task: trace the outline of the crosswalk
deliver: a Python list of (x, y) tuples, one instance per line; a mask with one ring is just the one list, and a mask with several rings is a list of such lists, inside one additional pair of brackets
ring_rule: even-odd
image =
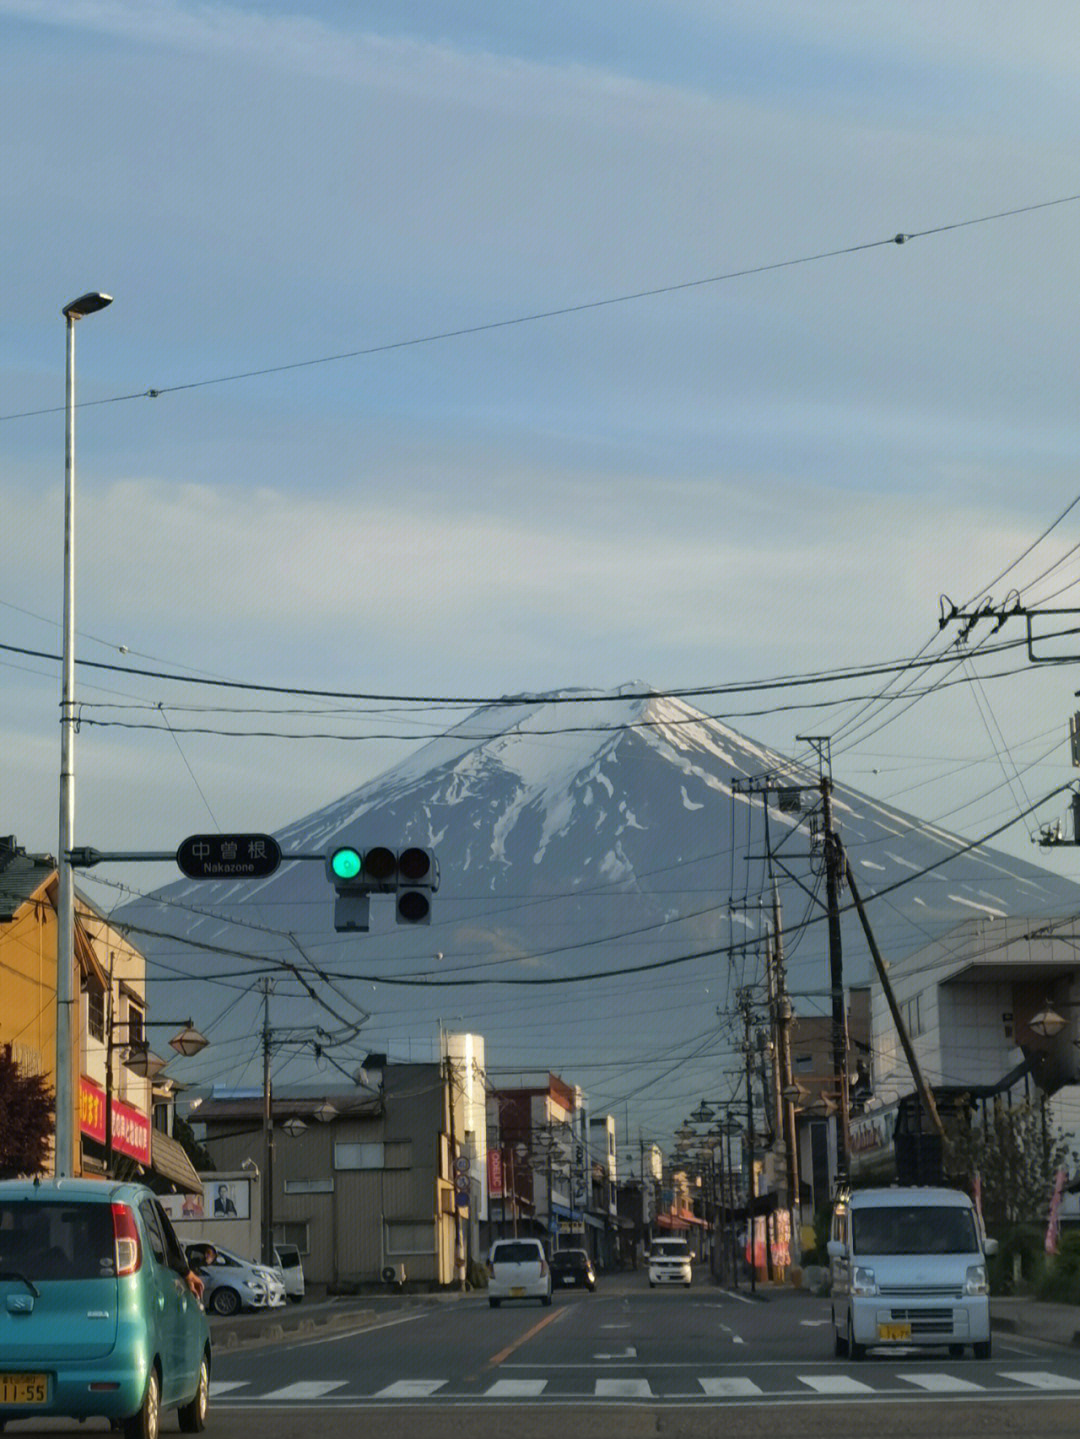
[(927, 1396), (995, 1394), (1003, 1392), (1073, 1393), (1080, 1390), (1080, 1378), (1041, 1370), (999, 1370), (977, 1380), (940, 1371), (897, 1370), (863, 1378), (842, 1371), (777, 1376), (769, 1386), (747, 1375), (702, 1376), (689, 1380), (674, 1380), (658, 1389), (650, 1379), (626, 1374), (598, 1376), (573, 1386), (563, 1377), (499, 1377), (480, 1390), (463, 1390), (448, 1378), (407, 1377), (366, 1393), (349, 1379), (302, 1380), (260, 1392), (259, 1386), (243, 1380), (214, 1380), (211, 1386), (211, 1400), (237, 1404), (254, 1403), (280, 1404), (325, 1402), (361, 1404), (376, 1401), (419, 1401), (451, 1398), (501, 1401), (545, 1398), (615, 1400), (711, 1399), (718, 1401), (758, 1400), (797, 1394), (834, 1400), (917, 1393)]

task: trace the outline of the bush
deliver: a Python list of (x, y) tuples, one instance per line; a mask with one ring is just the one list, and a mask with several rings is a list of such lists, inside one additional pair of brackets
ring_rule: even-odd
[(1044, 1255), (1040, 1273), (1036, 1282), (1036, 1293), (1039, 1298), (1073, 1304), (1080, 1304), (1080, 1234), (1068, 1233), (1060, 1237), (1058, 1254), (1054, 1255)]
[(1030, 1225), (1015, 1225), (991, 1236), (998, 1240), (998, 1252), (986, 1260), (991, 1292), (997, 1295), (1008, 1295), (1033, 1286), (1042, 1273), (1044, 1253), (1044, 1232), (1041, 1227)]

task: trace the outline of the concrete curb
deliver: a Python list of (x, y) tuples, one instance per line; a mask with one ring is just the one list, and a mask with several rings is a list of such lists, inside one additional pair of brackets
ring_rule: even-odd
[(374, 1310), (349, 1310), (317, 1317), (298, 1317), (294, 1322), (271, 1321), (238, 1327), (211, 1324), (211, 1337), (215, 1348), (230, 1351), (266, 1344), (282, 1343), (288, 1336), (307, 1339), (318, 1337), (320, 1332), (371, 1327), (378, 1317)]

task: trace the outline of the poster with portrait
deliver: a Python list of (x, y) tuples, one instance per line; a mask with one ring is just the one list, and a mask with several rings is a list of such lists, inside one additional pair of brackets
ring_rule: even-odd
[(221, 1220), (246, 1220), (250, 1218), (250, 1179), (222, 1178), (211, 1176), (204, 1180), (202, 1193), (165, 1195), (161, 1197), (161, 1202), (173, 1223), (182, 1224), (186, 1221)]

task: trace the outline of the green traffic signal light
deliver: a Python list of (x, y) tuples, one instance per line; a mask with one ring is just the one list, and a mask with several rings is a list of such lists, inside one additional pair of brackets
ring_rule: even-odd
[(360, 852), (354, 848), (344, 847), (335, 851), (331, 857), (330, 866), (333, 877), (343, 881), (354, 880), (360, 873), (363, 866), (363, 858)]

